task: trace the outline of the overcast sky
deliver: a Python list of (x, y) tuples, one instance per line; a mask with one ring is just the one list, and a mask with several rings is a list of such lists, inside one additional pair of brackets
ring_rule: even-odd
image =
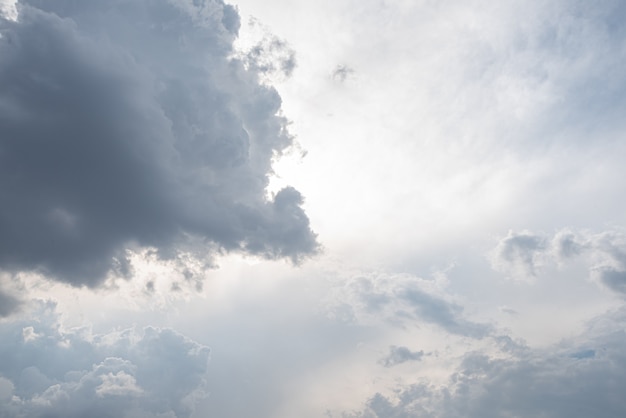
[(278, 0), (88, 0), (2, 0), (0, 27), (0, 418), (354, 418), (617, 417), (626, 415), (626, 125), (626, 2), (619, 0), (488, 1)]

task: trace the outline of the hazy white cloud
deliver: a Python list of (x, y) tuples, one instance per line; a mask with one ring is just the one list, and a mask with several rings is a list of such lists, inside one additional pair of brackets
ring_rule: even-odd
[[(273, 158), (292, 143), (285, 117), (280, 115), (281, 98), (274, 89), (259, 82), (263, 68), (244, 68), (244, 61), (232, 57), (239, 24), (237, 9), (220, 1), (99, 1), (87, 2), (22, 0), (19, 5), (19, 20), (2, 20), (0, 79), (5, 88), (0, 93), (1, 122), (0, 143), (0, 195), (5, 203), (0, 211), (0, 264), (9, 271), (35, 270), (68, 283), (97, 285), (115, 265), (123, 262), (125, 248), (156, 247), (162, 257), (169, 258), (191, 239), (200, 244), (207, 257), (220, 250), (239, 251), (271, 258), (284, 257), (297, 261), (318, 247), (302, 207), (303, 197), (293, 188), (283, 188), (267, 201), (266, 188)], [(263, 50), (250, 59), (257, 62)]]

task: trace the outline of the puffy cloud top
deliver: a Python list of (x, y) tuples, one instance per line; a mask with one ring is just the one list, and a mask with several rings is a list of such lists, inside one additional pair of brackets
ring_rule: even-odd
[(260, 82), (258, 70), (233, 56), (233, 43), (240, 25), (237, 10), (219, 0), (188, 1), (114, 0), (85, 2), (25, 0), (20, 2), (18, 20), (0, 19), (0, 173), (0, 267), (10, 271), (35, 270), (75, 285), (97, 285), (129, 246), (157, 247), (163, 255), (176, 253), (177, 245), (192, 238), (214, 248), (296, 260), (316, 250), (317, 244), (301, 206), (303, 197), (293, 188), (283, 189), (268, 201), (265, 192), (273, 158), (293, 142), (280, 111), (281, 100), (276, 91)]
[(149, 327), (142, 330), (132, 329), (104, 334), (93, 334), (85, 329), (61, 330), (56, 320), (53, 304), (41, 305), (48, 318), (33, 325), (26, 322), (15, 322), (0, 329), (0, 416), (5, 417), (142, 417), (190, 417), (198, 399), (207, 396), (206, 383), (210, 349), (187, 338), (172, 330)]

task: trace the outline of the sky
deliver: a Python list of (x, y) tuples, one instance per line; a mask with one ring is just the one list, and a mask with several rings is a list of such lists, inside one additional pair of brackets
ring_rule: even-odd
[(579, 1), (385, 0), (242, 0), (226, 3), (221, 0), (2, 0), (0, 24), (0, 418), (362, 418), (617, 417), (626, 415), (626, 164), (626, 3), (620, 0)]

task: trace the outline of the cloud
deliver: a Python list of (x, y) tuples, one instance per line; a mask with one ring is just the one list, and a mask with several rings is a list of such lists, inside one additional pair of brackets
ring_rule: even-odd
[(491, 254), (491, 260), (492, 266), (495, 270), (511, 274), (515, 277), (540, 277), (540, 268), (551, 264), (562, 266), (577, 260), (582, 260), (589, 272), (589, 276), (598, 283), (621, 295), (626, 295), (626, 238), (620, 229), (611, 230), (599, 233), (595, 233), (588, 231), (574, 231), (570, 229), (564, 229), (556, 232), (553, 237), (542, 234), (534, 234), (527, 231), (520, 233), (511, 232), (499, 242)]
[(270, 29), (265, 26), (256, 19), (251, 17), (248, 23), (248, 37), (257, 38), (253, 45), (241, 49), (237, 55), (243, 62), (247, 69), (251, 70), (261, 75), (262, 80), (268, 82), (283, 80), (291, 76), (297, 64), (295, 51), (291, 48), (287, 42), (271, 33)]
[(541, 262), (539, 257), (546, 246), (543, 237), (526, 232), (518, 233), (509, 230), (508, 235), (500, 241), (493, 251), (491, 260), (494, 269), (512, 274), (516, 278), (536, 277), (537, 273), (537, 269)]
[(14, 20), (17, 16), (17, 12), (15, 4), (15, 0), (0, 0), (0, 18), (6, 18)]
[(337, 65), (333, 71), (331, 75), (331, 78), (335, 81), (341, 83), (345, 82), (348, 78), (354, 75), (355, 71), (351, 68), (345, 65)]
[(217, 0), (199, 1), (133, 1), (125, 0), (85, 2), (24, 0), (19, 3), (19, 19), (1, 21), (0, 102), (0, 197), (4, 203), (0, 209), (0, 266), (9, 271), (35, 271), (75, 285), (97, 286), (115, 265), (123, 264), (126, 248), (155, 247), (162, 257), (172, 257), (185, 242), (200, 242), (206, 256), (221, 250), (242, 252), (270, 258), (285, 257), (295, 262), (317, 250), (317, 242), (302, 207), (303, 198), (297, 190), (287, 187), (267, 200), (266, 193), (272, 160), (293, 142), (285, 119), (280, 113), (281, 99), (274, 89), (259, 82), (260, 68), (245, 69), (242, 61), (231, 56), (240, 21), (236, 9)]
[(453, 301), (439, 290), (434, 282), (407, 275), (393, 275), (389, 276), (381, 274), (368, 277), (357, 277), (346, 281), (329, 300), (329, 311), (331, 316), (348, 321), (368, 323), (382, 320), (387, 323), (403, 327), (411, 324), (422, 323), (434, 325), (447, 332), (456, 335), (474, 338), (482, 338), (488, 335), (491, 330), (490, 325), (475, 322), (465, 318), (462, 307)]
[(0, 395), (6, 400), (0, 404), (0, 414), (4, 417), (118, 417), (123, 416), (142, 417), (190, 417), (198, 400), (206, 396), (206, 378), (210, 349), (171, 330), (148, 327), (141, 329), (131, 329), (105, 334), (93, 334), (87, 329), (62, 330), (52, 304), (40, 304), (40, 317), (45, 318), (35, 323), (16, 321), (0, 329)]
[(513, 416), (524, 417), (555, 417), (622, 416), (626, 411), (626, 405), (621, 394), (626, 384), (626, 357), (622, 348), (626, 341), (626, 335), (623, 331), (625, 315), (624, 309), (602, 316), (589, 326), (585, 333), (576, 338), (545, 349), (526, 350), (507, 357), (493, 356), (475, 352), (466, 354), (461, 363), (445, 384), (438, 386), (424, 381), (401, 386), (395, 389), (393, 394), (377, 393), (368, 400), (363, 410), (343, 415), (347, 417), (378, 418), (395, 418), (413, 416), (426, 416), (440, 418), (466, 417), (473, 418)]
[(552, 245), (555, 255), (559, 261), (564, 261), (570, 258), (575, 257), (581, 254), (581, 252), (585, 250), (586, 244), (581, 241), (580, 237), (572, 231), (566, 229), (557, 232), (552, 240)]
[(4, 292), (1, 288), (0, 291), (0, 317), (6, 317), (10, 315), (14, 312), (18, 310), (21, 305), (21, 301), (12, 295)]
[(614, 267), (606, 266), (595, 269), (594, 273), (601, 283), (605, 285), (610, 289), (623, 295), (626, 296), (626, 271), (623, 266), (618, 269)]
[(382, 364), (386, 367), (390, 367), (410, 361), (417, 361), (421, 360), (424, 355), (424, 351), (412, 351), (408, 348), (403, 346), (396, 346), (392, 345), (389, 349), (389, 353), (388, 356), (381, 360), (381, 364)]
[[(515, 146), (518, 156), (533, 154), (551, 144), (576, 142), (581, 148), (592, 147), (608, 139), (624, 126), (619, 114), (625, 109), (624, 90), (624, 70), (619, 64), (625, 52), (623, 43), (624, 29), (614, 23), (626, 14), (626, 10), (620, 2), (608, 0), (592, 7), (582, 2), (575, 3), (559, 1), (546, 5), (535, 2), (514, 2), (504, 9), (479, 4), (446, 2), (449, 13), (458, 13), (458, 18), (450, 20), (463, 35), (461, 39), (456, 32), (452, 38), (463, 45), (458, 49), (446, 44), (454, 53), (446, 62), (453, 60), (462, 70), (455, 69), (447, 74), (452, 79), (445, 91), (447, 102), (457, 96), (460, 101), (454, 110), (463, 112), (466, 116), (478, 118), (474, 123), (461, 123), (462, 129), (480, 129), (484, 133), (494, 134), (492, 140)], [(446, 19), (449, 14), (436, 14)], [(469, 15), (475, 21), (468, 24)]]

